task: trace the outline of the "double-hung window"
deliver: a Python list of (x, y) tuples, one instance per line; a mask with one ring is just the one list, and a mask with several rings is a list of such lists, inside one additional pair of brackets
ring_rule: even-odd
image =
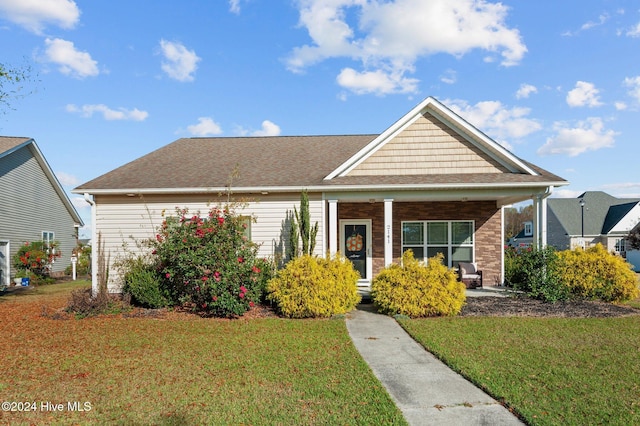
[(443, 254), (443, 263), (450, 267), (456, 266), (459, 262), (474, 262), (474, 221), (408, 221), (402, 223), (402, 251), (412, 250), (416, 259), (423, 260), (433, 257), (439, 253)]

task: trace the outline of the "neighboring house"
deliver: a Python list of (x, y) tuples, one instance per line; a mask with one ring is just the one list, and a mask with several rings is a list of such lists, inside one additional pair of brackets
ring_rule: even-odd
[[(533, 246), (533, 221), (527, 221), (523, 223), (523, 228), (518, 234), (513, 237), (508, 241), (508, 245), (515, 248), (527, 248)], [(551, 199), (547, 202), (552, 201)]]
[[(225, 203), (229, 187), (232, 199), (246, 201), (243, 213), (257, 218), (250, 228), (251, 239), (260, 245), (260, 256), (283, 257), (289, 230), (288, 215), (299, 202), (302, 189), (309, 191), (311, 222), (318, 222), (316, 254), (341, 252), (351, 259), (361, 275), (360, 286), (369, 286), (372, 277), (384, 267), (399, 259), (404, 250), (412, 248), (417, 258), (425, 259), (441, 252), (447, 265), (456, 267), (458, 262), (476, 262), (484, 274), (485, 285), (502, 283), (503, 272), (502, 206), (533, 198), (538, 210), (543, 211), (552, 188), (568, 182), (517, 157), (464, 120), (431, 96), (426, 99), (381, 134), (375, 135), (183, 138), (78, 187), (72, 192), (83, 194), (92, 204), (93, 242), (100, 237), (112, 261), (122, 254), (122, 245), (131, 236), (137, 239), (152, 238), (164, 212), (171, 215), (177, 206), (207, 212), (209, 203)], [(111, 291), (119, 291), (118, 274), (111, 272), (109, 286)], [(536, 236), (544, 242), (544, 228), (538, 226)]]
[(0, 282), (4, 284), (10, 283), (10, 278), (15, 272), (12, 268), (12, 258), (22, 244), (38, 240), (59, 242), (59, 249), (63, 255), (52, 264), (52, 273), (61, 274), (70, 263), (71, 254), (76, 245), (78, 228), (83, 225), (83, 222), (33, 139), (21, 137), (0, 137)]
[[(640, 199), (632, 198), (617, 198), (601, 191), (587, 191), (574, 199), (560, 198), (547, 200), (547, 222), (548, 244), (553, 246), (560, 250), (572, 249), (578, 246), (587, 247), (600, 243), (610, 251), (626, 257), (627, 253), (625, 238), (631, 230), (640, 224)], [(515, 247), (529, 246), (532, 242), (532, 235), (526, 235), (524, 229), (509, 241), (509, 245)]]

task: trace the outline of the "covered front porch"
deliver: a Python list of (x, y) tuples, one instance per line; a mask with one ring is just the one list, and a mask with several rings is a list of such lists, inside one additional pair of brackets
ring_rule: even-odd
[[(491, 194), (467, 191), (463, 193), (410, 193), (396, 192), (392, 198), (390, 193), (366, 194), (323, 194), (325, 210), (326, 246), (331, 255), (340, 252), (352, 261), (362, 277), (359, 284), (363, 292), (368, 292), (372, 280), (384, 267), (400, 260), (404, 251), (411, 249), (415, 257), (424, 261), (442, 252), (444, 265), (457, 269), (459, 262), (475, 263), (483, 273), (483, 287), (502, 286), (504, 274), (504, 259), (503, 206), (533, 198), (537, 211), (544, 212), (548, 188), (544, 188), (537, 193), (522, 194), (517, 191), (495, 191)], [(541, 245), (546, 243), (546, 222), (540, 217), (535, 228), (536, 239)]]

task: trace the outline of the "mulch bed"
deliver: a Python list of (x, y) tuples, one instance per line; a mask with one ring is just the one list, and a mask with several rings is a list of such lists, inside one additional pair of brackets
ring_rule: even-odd
[(591, 318), (600, 317), (618, 317), (640, 315), (640, 310), (632, 307), (603, 302), (578, 300), (566, 302), (547, 303), (526, 297), (490, 297), (467, 297), (466, 302), (459, 315), (464, 316), (503, 316), (550, 317)]

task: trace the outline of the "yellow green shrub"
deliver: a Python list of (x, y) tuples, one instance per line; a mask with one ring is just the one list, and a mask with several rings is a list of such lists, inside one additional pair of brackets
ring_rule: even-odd
[(410, 317), (447, 316), (455, 315), (459, 313), (466, 300), (464, 284), (458, 281), (456, 273), (442, 264), (443, 258), (441, 254), (428, 260), (426, 265), (415, 259), (412, 252), (408, 249), (403, 256), (402, 265), (394, 264), (387, 267), (373, 280), (371, 291), (372, 299), (381, 313), (391, 315), (402, 314)]
[(268, 282), (267, 287), (268, 294), (267, 299), (273, 301), (281, 315), (292, 318), (330, 317), (334, 315), (346, 313), (354, 309), (361, 299), (357, 291), (358, 272), (354, 270), (352, 263), (343, 256), (339, 255), (328, 259), (305, 255), (293, 259)]
[(592, 299), (598, 299), (609, 302), (629, 300), (638, 297), (639, 293), (637, 278), (630, 265), (621, 257), (608, 252), (600, 243), (585, 250), (578, 248), (574, 250), (567, 250), (559, 253), (561, 261), (560, 280), (569, 287), (573, 295), (581, 298)]

